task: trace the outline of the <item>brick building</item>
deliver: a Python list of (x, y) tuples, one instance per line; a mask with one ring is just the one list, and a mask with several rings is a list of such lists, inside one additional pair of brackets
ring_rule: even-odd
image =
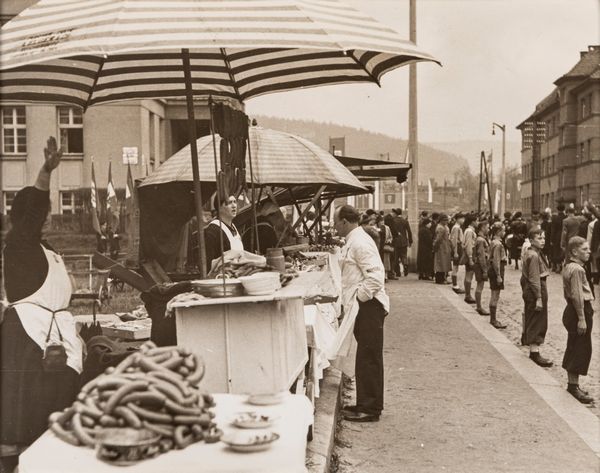
[(522, 133), (522, 173), (521, 194), (523, 210), (527, 212), (548, 207), (553, 207), (559, 203), (572, 203), (579, 206), (588, 199), (600, 201), (600, 46), (595, 45), (580, 53), (580, 59), (574, 67), (555, 81), (555, 89), (537, 105), (534, 112), (517, 127)]

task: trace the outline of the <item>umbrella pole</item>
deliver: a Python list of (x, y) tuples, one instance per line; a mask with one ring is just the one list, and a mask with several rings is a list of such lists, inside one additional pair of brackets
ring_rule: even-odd
[(223, 230), (222, 228), (223, 223), (220, 218), (221, 199), (220, 198), (221, 194), (219, 184), (219, 174), (217, 160), (216, 142), (213, 109), (213, 102), (212, 97), (209, 97), (208, 105), (209, 105), (210, 126), (212, 138), (214, 163), (217, 210), (217, 215), (219, 222), (219, 237), (221, 257), (221, 266), (223, 285), (223, 292), (225, 295), (226, 289), (225, 273), (224, 262)]
[(193, 185), (198, 235), (198, 258), (201, 278), (206, 278), (206, 252), (204, 234), (204, 224), (202, 212), (202, 203), (201, 188), (199, 172), (196, 127), (194, 109), (189, 49), (185, 48), (181, 50), (183, 63), (188, 119), (189, 134), (191, 154), (193, 179)]
[(252, 236), (252, 251), (258, 254), (260, 246), (258, 230), (256, 209), (255, 186), (254, 184), (253, 169), (251, 146), (250, 130), (248, 130), (248, 147), (247, 145), (248, 153), (249, 163), (251, 182), (251, 197), (252, 216), (254, 229), (251, 234)]

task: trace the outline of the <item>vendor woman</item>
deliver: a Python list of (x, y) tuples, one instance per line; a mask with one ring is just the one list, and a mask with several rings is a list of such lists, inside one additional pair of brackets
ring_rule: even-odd
[(19, 454), (47, 429), (49, 413), (63, 409), (73, 403), (77, 395), (82, 367), (83, 349), (73, 317), (66, 309), (69, 304), (72, 290), (69, 276), (61, 257), (42, 240), (42, 229), (50, 211), (49, 188), (51, 173), (60, 163), (62, 152), (57, 149), (56, 139), (50, 137), (44, 150), (45, 160), (33, 187), (25, 187), (15, 195), (10, 212), (10, 227), (3, 252), (4, 262), (4, 285), (8, 306), (0, 319), (0, 458), (3, 471), (12, 471)]
[(244, 250), (244, 246), (240, 235), (237, 229), (233, 223), (233, 219), (237, 214), (237, 199), (232, 195), (225, 199), (221, 200), (220, 207), (216, 194), (212, 198), (212, 208), (216, 213), (216, 217), (208, 223), (204, 231), (206, 248), (206, 256), (207, 266), (209, 270), (213, 260), (221, 256), (221, 235), (222, 237), (222, 248), (223, 252), (227, 251), (231, 249), (238, 250)]

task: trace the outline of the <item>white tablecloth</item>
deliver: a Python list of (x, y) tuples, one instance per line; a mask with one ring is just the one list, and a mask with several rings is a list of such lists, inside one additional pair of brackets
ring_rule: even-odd
[(127, 467), (112, 466), (96, 458), (94, 451), (88, 448), (71, 446), (57, 438), (48, 431), (20, 456), (19, 473), (169, 473), (226, 473), (305, 473), (306, 440), (308, 427), (313, 421), (313, 407), (306, 396), (289, 394), (281, 404), (270, 406), (254, 406), (247, 403), (245, 395), (215, 394), (217, 406), (214, 410), (218, 426), (226, 432), (238, 430), (230, 424), (236, 413), (241, 412), (254, 411), (279, 418), (270, 429), (280, 434), (280, 439), (273, 443), (270, 449), (262, 452), (248, 453), (239, 453), (231, 451), (224, 443), (206, 444), (202, 442), (194, 444), (183, 450), (174, 450), (149, 460)]
[[(313, 350), (312, 355), (313, 359), (312, 368), (313, 371), (312, 376), (317, 381), (323, 378), (323, 371), (331, 365), (327, 357), (327, 349), (334, 340), (337, 328), (337, 315), (334, 303), (327, 303), (325, 304), (317, 304), (304, 306), (305, 323), (307, 331), (307, 338), (308, 344)], [(315, 397), (319, 397), (319, 384), (315, 382)]]

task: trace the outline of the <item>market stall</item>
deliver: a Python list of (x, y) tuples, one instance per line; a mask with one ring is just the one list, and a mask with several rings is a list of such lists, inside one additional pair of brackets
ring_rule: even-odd
[[(138, 353), (132, 354), (120, 363), (84, 385), (74, 403), (63, 411), (51, 414), (49, 420), (50, 429), (34, 442), (20, 458), (19, 471), (29, 473), (111, 472), (128, 465), (128, 471), (159, 472), (169, 471), (186, 472), (305, 472), (306, 431), (313, 422), (312, 408), (306, 397), (285, 393), (274, 396), (254, 396), (223, 394), (209, 395), (200, 383), (207, 366), (190, 352), (180, 347), (159, 348), (152, 344), (144, 344)], [(241, 464), (239, 453), (253, 452), (253, 462)]]

